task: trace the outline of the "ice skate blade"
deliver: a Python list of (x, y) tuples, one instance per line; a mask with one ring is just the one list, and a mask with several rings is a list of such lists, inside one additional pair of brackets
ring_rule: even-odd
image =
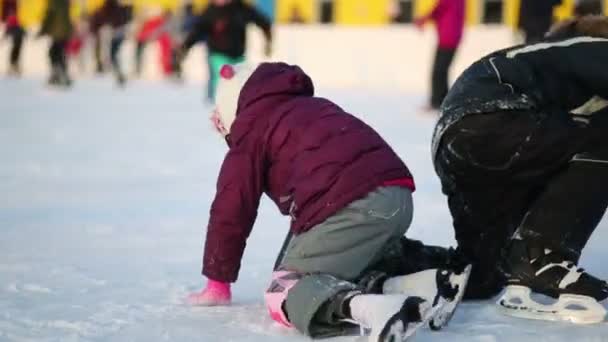
[(468, 265), (461, 274), (455, 275), (457, 274), (452, 275), (451, 283), (458, 287), (458, 292), (455, 298), (451, 301), (447, 302), (429, 322), (429, 328), (432, 330), (437, 331), (448, 325), (451, 320), (464, 296), (472, 268), (472, 266)]
[(604, 322), (606, 318), (607, 312), (606, 308), (591, 297), (576, 295), (561, 295), (555, 303), (546, 305), (536, 302), (531, 298), (532, 292), (528, 287), (511, 285), (507, 287), (504, 294), (497, 302), (499, 308), (504, 314), (515, 317), (521, 318), (552, 321), (559, 321), (568, 322), (576, 324), (592, 324)]
[(419, 328), (420, 328), (427, 324), (437, 313), (440, 307), (441, 306), (430, 307), (422, 313), (419, 321), (410, 321), (411, 317), (407, 313), (407, 308), (405, 304), (401, 311), (392, 316), (386, 324), (384, 328), (377, 337), (373, 336), (368, 337), (370, 342), (406, 342), (411, 340)]

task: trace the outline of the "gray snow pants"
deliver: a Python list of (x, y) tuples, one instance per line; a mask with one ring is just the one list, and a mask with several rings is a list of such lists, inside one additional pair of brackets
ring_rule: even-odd
[(289, 291), (284, 306), (284, 310), (290, 322), (302, 333), (317, 338), (341, 335), (352, 329), (353, 325), (338, 321), (326, 304), (339, 293), (357, 289), (354, 281), (362, 276), (366, 269), (382, 258), (384, 250), (392, 243), (398, 242), (410, 226), (413, 214), (413, 205), (411, 191), (406, 188), (392, 186), (378, 188), (362, 199), (355, 201), (307, 232), (296, 236), (291, 239), (279, 264), (279, 269), (293, 271), (299, 275), (299, 279)]

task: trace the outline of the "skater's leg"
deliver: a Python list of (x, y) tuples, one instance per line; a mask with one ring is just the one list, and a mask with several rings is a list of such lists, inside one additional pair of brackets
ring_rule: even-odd
[(12, 45), (10, 55), (10, 61), (11, 69), (16, 73), (20, 73), (20, 58), (22, 47), (23, 42), (25, 34), (24, 30), (20, 27), (18, 27), (13, 29), (11, 33), (12, 37)]
[(140, 74), (141, 76), (143, 55), (145, 46), (145, 42), (141, 41), (138, 41), (136, 46), (135, 55), (135, 73), (139, 78)]
[(390, 187), (378, 189), (363, 199), (356, 201), (308, 232), (292, 238), (281, 262), (280, 270), (287, 270), (300, 274), (299, 279), (289, 290), (284, 306), (285, 312), (290, 322), (299, 330), (308, 335), (317, 337), (338, 335), (353, 326), (342, 321), (346, 317), (342, 317), (335, 311), (341, 306), (340, 299), (344, 293), (356, 290), (355, 280), (362, 275), (363, 271), (381, 257), (383, 248), (389, 240), (401, 237), (409, 226), (412, 215), (411, 191), (402, 188)]
[(60, 51), (61, 47), (60, 46), (59, 41), (53, 39), (49, 47), (48, 54), (50, 65), (51, 73), (49, 79), (49, 84), (58, 84), (60, 81), (60, 72), (61, 74), (60, 66), (61, 60)]
[(347, 280), (354, 280), (359, 277), (364, 270), (383, 256), (384, 248), (390, 242), (404, 235), (409, 226), (413, 212), (413, 204), (410, 191), (404, 188), (394, 187), (381, 187), (362, 199), (353, 202), (345, 208), (308, 232), (292, 238), (281, 263), (281, 268), (298, 271), (302, 273), (327, 272)]
[[(529, 209), (513, 239), (506, 261), (506, 267), (509, 277), (508, 281), (510, 285), (515, 285), (556, 298), (563, 294), (572, 294), (588, 298), (580, 305), (584, 307), (594, 300), (600, 301), (608, 297), (608, 284), (576, 267), (583, 249), (608, 207), (608, 187), (606, 180), (608, 173), (608, 148), (605, 142), (608, 123), (605, 116), (608, 112), (605, 110), (595, 115), (586, 129), (587, 142), (572, 159), (566, 168), (551, 180)], [(568, 313), (572, 319), (584, 321), (579, 314)], [(601, 317), (601, 310), (591, 310), (596, 312)], [(506, 297), (512, 295), (507, 292)]]
[(228, 64), (235, 65), (243, 62), (245, 57), (232, 58), (222, 54), (218, 53), (210, 52), (209, 54), (208, 61), (210, 73), (209, 74), (208, 92), (208, 96), (210, 100), (215, 100), (216, 91), (219, 79), (220, 71), (223, 65)]
[(207, 80), (206, 99), (209, 103), (213, 103), (214, 99), (214, 93), (213, 86), (214, 88), (213, 71), (213, 67), (211, 61), (211, 55), (209, 51), (206, 58), (206, 59), (208, 74)]
[(99, 31), (98, 31), (94, 33), (94, 54), (96, 66), (96, 72), (99, 73), (103, 73), (105, 70), (104, 60), (102, 52), (102, 45), (103, 45), (101, 32)]
[(448, 78), (449, 68), (453, 60), (455, 54), (455, 50), (438, 47), (436, 51), (432, 74), (431, 107), (438, 109), (448, 92), (449, 85), (448, 84)]
[(436, 168), (442, 182), (444, 192), (448, 195), (448, 202), (453, 219), (459, 250), (475, 264), (467, 292), (466, 298), (488, 298), (498, 293), (504, 285), (504, 279), (498, 267), (510, 239), (533, 201), (547, 181), (567, 165), (569, 161), (584, 142), (584, 133), (569, 117), (568, 113), (537, 113), (524, 111), (477, 115), (466, 117), (448, 129), (440, 145), (436, 161)]
[(210, 70), (209, 79), (208, 96), (211, 101), (214, 101), (215, 99), (216, 90), (219, 79), (219, 73), (222, 65), (226, 64), (227, 59), (224, 55), (217, 53), (210, 53), (208, 58)]
[(57, 53), (58, 65), (60, 72), (60, 81), (62, 85), (67, 86), (71, 85), (71, 80), (68, 74), (67, 58), (66, 54), (66, 50), (67, 40), (58, 41)]
[(125, 77), (121, 65), (119, 55), (120, 48), (124, 40), (124, 34), (120, 33), (112, 37), (110, 48), (110, 54), (112, 66), (117, 79), (118, 83), (122, 85), (125, 81)]
[(378, 272), (387, 277), (392, 277), (410, 274), (430, 269), (445, 268), (451, 268), (460, 265), (464, 260), (459, 259), (455, 250), (446, 247), (425, 245), (421, 241), (409, 239), (404, 236), (399, 239), (395, 239), (391, 240), (385, 249), (381, 259), (369, 268), (365, 273), (374, 278), (374, 273)]
[(573, 159), (565, 170), (554, 178), (530, 208), (518, 231), (521, 238), (534, 244), (546, 247), (565, 254), (572, 261), (577, 262), (584, 247), (603, 216), (608, 206), (608, 152), (608, 148), (604, 147), (604, 153), (583, 153), (575, 155)]

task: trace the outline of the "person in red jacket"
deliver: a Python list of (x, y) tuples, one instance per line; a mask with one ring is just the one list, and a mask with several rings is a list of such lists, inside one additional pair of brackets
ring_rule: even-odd
[[(264, 63), (260, 65), (225, 66), (221, 68), (216, 103), (217, 108), (212, 117), (216, 130), (225, 137), (229, 148), (220, 171), (215, 198), (211, 207), (205, 247), (203, 273), (209, 280), (205, 289), (188, 297), (190, 303), (196, 305), (225, 305), (231, 302), (230, 283), (236, 282), (247, 239), (255, 222), (260, 198), (264, 193), (276, 204), (281, 213), (291, 217), (290, 231), (275, 266), (272, 282), (265, 296), (270, 315), (276, 321), (312, 337), (339, 336), (357, 325), (371, 329), (371, 335), (377, 341), (402, 340), (427, 321), (440, 328), (447, 321), (463, 293), (467, 277), (462, 264), (457, 271), (447, 270), (452, 254), (445, 249), (436, 268), (406, 275), (420, 269), (404, 269), (409, 262), (387, 262), (394, 255), (401, 261), (404, 234), (409, 227), (413, 215), (412, 194), (415, 188), (413, 177), (403, 162), (383, 139), (369, 126), (327, 99), (315, 97), (312, 80), (298, 67), (280, 63)], [(422, 256), (416, 260), (407, 260), (419, 268), (425, 261)]]
[(5, 26), (5, 35), (11, 38), (12, 42), (11, 50), (9, 56), (9, 74), (18, 75), (21, 73), (20, 63), (20, 59), (23, 41), (25, 37), (26, 33), (19, 21), (18, 16), (18, 5), (17, 0), (3, 0), (0, 15), (0, 22), (4, 22)]
[(435, 8), (427, 15), (416, 19), (415, 23), (419, 28), (423, 27), (425, 23), (431, 20), (435, 22), (438, 36), (438, 45), (436, 51), (432, 73), (431, 92), (431, 97), (429, 106), (431, 110), (438, 110), (449, 89), (448, 80), (449, 69), (453, 61), (454, 57), (463, 35), (465, 16), (465, 0), (439, 0)]

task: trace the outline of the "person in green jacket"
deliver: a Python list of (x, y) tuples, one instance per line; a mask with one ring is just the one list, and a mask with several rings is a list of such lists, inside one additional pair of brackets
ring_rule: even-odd
[(50, 85), (65, 86), (70, 86), (72, 82), (68, 75), (65, 49), (66, 45), (72, 34), (73, 30), (73, 26), (70, 18), (69, 9), (70, 5), (69, 0), (49, 0), (45, 16), (40, 31), (39, 36), (48, 35), (51, 39), (51, 44), (49, 48), (49, 55), (51, 67), (51, 74), (48, 82)]

